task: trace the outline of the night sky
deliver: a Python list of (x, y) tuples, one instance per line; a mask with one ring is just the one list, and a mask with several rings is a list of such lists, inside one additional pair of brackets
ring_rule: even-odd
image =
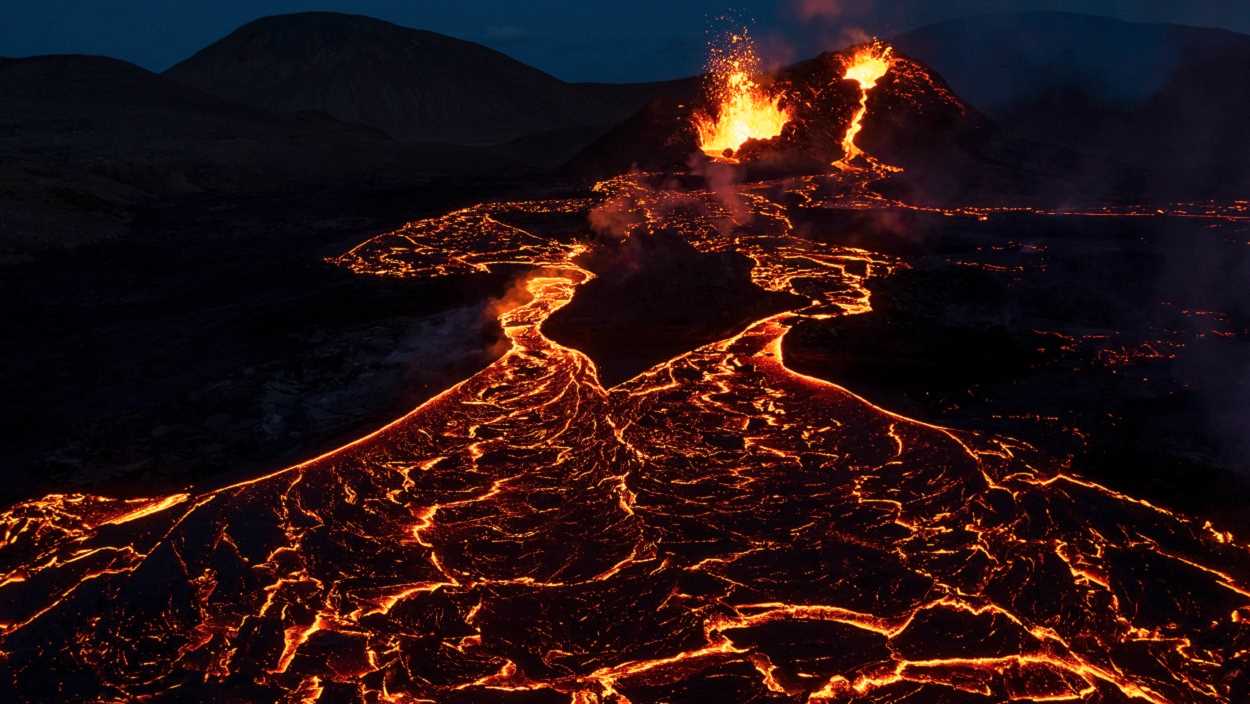
[(161, 71), (244, 23), (261, 16), (311, 10), (329, 10), (363, 14), (484, 43), (567, 80), (636, 81), (679, 77), (696, 72), (703, 60), (706, 33), (727, 10), (752, 23), (758, 38), (775, 61), (786, 61), (838, 46), (866, 34), (888, 37), (898, 32), (948, 18), (1004, 11), (1049, 10), (1084, 12), (1140, 21), (1164, 21), (1219, 27), (1250, 33), (1250, 3), (1245, 0), (1023, 0), (892, 0), (631, 0), (609, 3), (569, 0), (321, 0), (25, 0), (9, 0), (0, 25), (0, 56), (24, 56), (51, 53), (91, 53), (120, 58)]

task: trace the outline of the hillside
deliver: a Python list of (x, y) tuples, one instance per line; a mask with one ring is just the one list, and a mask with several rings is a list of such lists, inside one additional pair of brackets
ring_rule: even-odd
[(277, 115), (229, 103), (123, 61), (103, 57), (68, 55), (0, 61), (0, 181), (0, 250), (74, 244), (117, 236), (130, 227), (136, 206), (163, 199), (202, 194), (247, 195), (329, 189), (364, 190), (417, 184), (435, 175), (500, 167), (500, 158), (463, 147), (432, 145), (398, 145), (382, 132), (312, 113)]
[(1009, 106), (1057, 89), (1076, 89), (1120, 105), (1139, 103), (1157, 93), (1181, 64), (1196, 57), (1222, 53), (1230, 48), (1250, 46), (1250, 37), (1225, 30), (1154, 23), (1137, 23), (1096, 16), (1054, 12), (1033, 12), (975, 16), (936, 23), (893, 37), (890, 41), (900, 51), (925, 63), (943, 76), (961, 97), (993, 116)]
[(231, 101), (277, 112), (320, 111), (344, 121), (375, 127), (401, 141), (492, 145), (532, 134), (615, 124), (642, 106), (662, 84), (570, 84), (479, 44), (361, 16), (318, 12), (267, 17), (247, 24), (168, 70), (167, 77)]

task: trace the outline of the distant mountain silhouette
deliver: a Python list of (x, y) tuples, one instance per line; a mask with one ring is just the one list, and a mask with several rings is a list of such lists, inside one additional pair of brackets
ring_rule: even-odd
[(957, 93), (988, 114), (1006, 134), (1018, 139), (1057, 145), (1088, 155), (1085, 167), (1098, 171), (1080, 176), (1091, 185), (1102, 183), (1112, 190), (1144, 193), (1162, 198), (1243, 195), (1250, 190), (1250, 151), (1243, 134), (1250, 112), (1250, 36), (1217, 29), (1129, 22), (1068, 13), (1028, 13), (967, 18), (931, 25), (893, 39), (897, 48), (931, 65), (949, 81)]
[(158, 199), (194, 194), (256, 194), (300, 190), (381, 188), (415, 184), (435, 174), (484, 168), (486, 160), (497, 170), (505, 159), (465, 147), (399, 144), (378, 130), (340, 122), (319, 113), (277, 115), (225, 101), (123, 61), (103, 57), (68, 55), (0, 60), (0, 247), (16, 244), (70, 244), (118, 234), (126, 229), (134, 206)]
[(1128, 22), (1111, 18), (1060, 12), (1026, 12), (967, 17), (928, 25), (892, 38), (890, 42), (900, 51), (925, 63), (943, 76), (960, 96), (992, 116), (1006, 107), (1055, 90), (1080, 90), (1113, 104), (1128, 105), (1139, 103), (1157, 93), (1179, 66), (1198, 55), (1223, 53), (1227, 48), (1250, 45), (1250, 37), (1225, 30), (1166, 24)]
[(269, 17), (251, 22), (168, 70), (167, 77), (231, 101), (273, 111), (318, 110), (341, 120), (377, 127), (398, 140), (468, 144), (496, 144), (538, 133), (613, 125), (639, 109), (663, 84), (570, 84), (479, 44), (356, 15), (316, 12)]

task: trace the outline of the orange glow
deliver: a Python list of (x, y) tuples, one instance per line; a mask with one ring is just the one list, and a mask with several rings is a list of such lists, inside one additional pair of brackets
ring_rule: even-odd
[[(573, 704), (648, 702), (730, 671), (743, 700), (788, 702), (931, 701), (973, 693), (985, 701), (1241, 702), (1226, 673), (1241, 665), (1250, 633), (1250, 553), (1240, 536), (1067, 472), (1070, 465), (1016, 440), (910, 419), (836, 383), (789, 367), (785, 339), (802, 322), (872, 313), (872, 282), (909, 266), (905, 259), (809, 237), (791, 219), (803, 208), (914, 207), (864, 189), (883, 167), (866, 155), (867, 169), (735, 186), (751, 225), (727, 232), (725, 201), (710, 189), (655, 190), (647, 173), (599, 182), (588, 197), (482, 203), (381, 233), (332, 261), (360, 275), (433, 279), (526, 268), (512, 295), (489, 308), (508, 346), (495, 361), (376, 431), (300, 464), (214, 490), (134, 500), (60, 493), (0, 510), (0, 669), (24, 688), (51, 658), (110, 694), (92, 700), (146, 701), (193, 683), (209, 699), (231, 687), (273, 700), (310, 703), (340, 691), (365, 702), (495, 701), (514, 693)], [(580, 262), (593, 245), (551, 236), (607, 199), (621, 203), (644, 236), (669, 228), (702, 254), (736, 253), (751, 261), (750, 280), (793, 303), (607, 387), (591, 357), (547, 337), (542, 325), (596, 276)], [(780, 633), (856, 652), (848, 667), (799, 669)], [(1245, 205), (1172, 207), (1178, 217), (1245, 218)], [(990, 218), (1004, 213), (1065, 214), (978, 208), (944, 212), (951, 217)], [(1211, 320), (1216, 311), (1185, 310)]]
[(119, 516), (107, 520), (103, 523), (117, 525), (140, 519), (158, 513), (183, 502), (190, 498), (187, 493), (179, 493), (156, 500), (143, 499), (138, 501), (144, 504), (140, 507)]
[(701, 151), (714, 158), (731, 160), (735, 152), (747, 141), (753, 139), (770, 139), (779, 135), (791, 117), (790, 110), (781, 105), (781, 94), (771, 95), (758, 83), (761, 71), (754, 45), (749, 36), (745, 32), (729, 36), (727, 49), (713, 51), (709, 66), (711, 102), (715, 105), (715, 116), (699, 111), (693, 117)]
[(878, 81), (888, 73), (893, 63), (892, 48), (878, 42), (874, 42), (856, 51), (845, 68), (844, 79), (858, 82), (861, 92), (859, 106), (842, 140), (843, 157), (836, 165), (842, 168), (848, 167), (854, 158), (867, 156), (854, 142), (862, 128), (868, 109), (868, 99), (870, 91), (876, 86)]

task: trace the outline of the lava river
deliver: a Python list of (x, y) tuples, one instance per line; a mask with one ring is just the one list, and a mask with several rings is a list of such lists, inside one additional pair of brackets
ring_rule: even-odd
[[(1063, 464), (1012, 440), (938, 427), (897, 415), (830, 382), (787, 369), (781, 341), (802, 317), (852, 315), (871, 309), (865, 282), (905, 263), (797, 236), (788, 217), (798, 197), (771, 183), (739, 188), (734, 210), (708, 191), (653, 191), (638, 177), (620, 177), (583, 199), (485, 204), (415, 223), (363, 243), (336, 261), (363, 275), (430, 277), (522, 266), (525, 295), (498, 317), (512, 347), (494, 363), (366, 438), (297, 466), (218, 490), (137, 500), (61, 494), (17, 504), (0, 515), (0, 688), (29, 701), (702, 702), (1245, 702), (1250, 694), (1250, 555), (1231, 535), (1072, 475)], [(578, 215), (608, 200), (634, 215), (632, 238), (667, 228), (704, 252), (737, 251), (754, 261), (753, 278), (764, 289), (796, 294), (805, 302), (605, 389), (590, 357), (545, 338), (540, 325), (594, 275), (577, 263), (588, 242), (544, 234), (542, 215)]]

